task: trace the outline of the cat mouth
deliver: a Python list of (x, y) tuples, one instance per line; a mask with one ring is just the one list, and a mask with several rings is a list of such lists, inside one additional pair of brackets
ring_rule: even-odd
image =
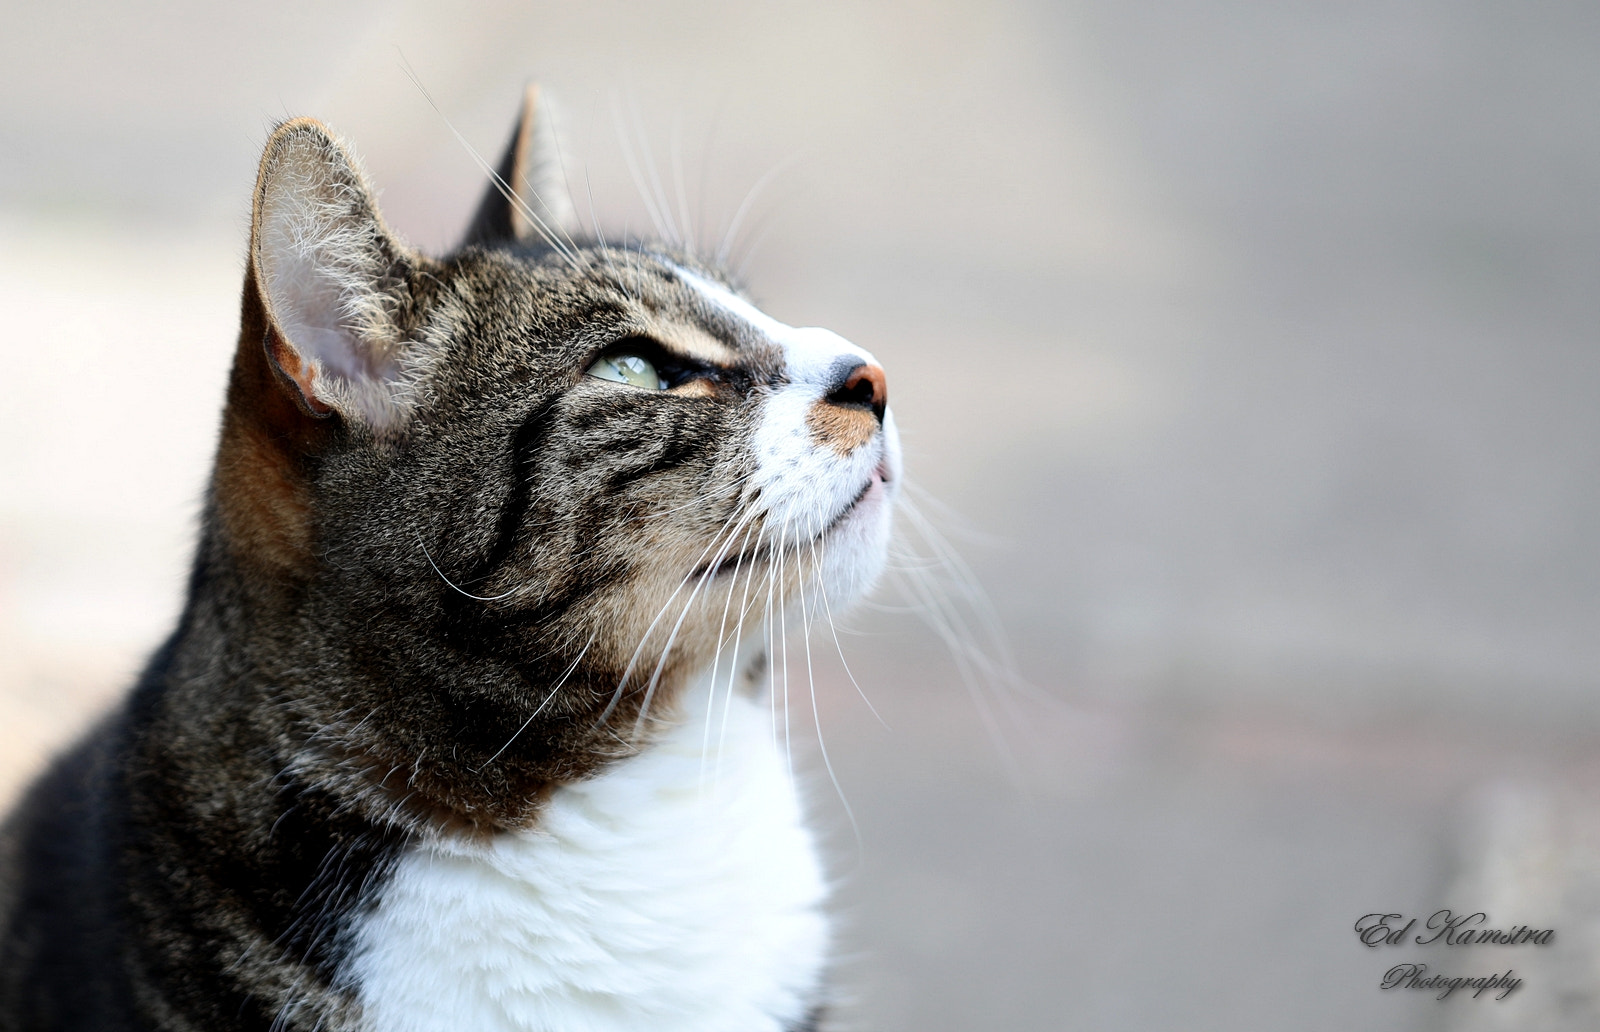
[[(874, 491), (890, 483), (892, 478), (886, 461), (877, 467), (858, 491), (809, 542), (813, 545), (823, 540), (851, 518)], [(707, 564), (696, 570), (692, 576), (698, 578), (715, 579), (768, 560), (772, 554), (772, 546), (764, 544), (751, 549), (734, 554), (712, 564)]]
[(752, 567), (768, 558), (769, 550), (764, 546), (731, 556), (712, 566), (703, 567), (692, 576), (698, 579), (716, 579), (725, 575), (734, 574), (743, 569)]
[(821, 531), (812, 540), (819, 541), (826, 537), (851, 518), (874, 493), (883, 491), (893, 479), (888, 460), (886, 458), (877, 465), (853, 498), (845, 504)]
[(884, 481), (875, 471), (857, 493), (822, 530), (815, 538), (819, 540), (832, 532), (851, 516), (860, 506), (874, 488)]

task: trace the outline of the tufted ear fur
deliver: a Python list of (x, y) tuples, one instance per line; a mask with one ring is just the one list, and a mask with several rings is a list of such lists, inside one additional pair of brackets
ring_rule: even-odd
[(354, 158), (323, 124), (310, 119), (297, 119), (280, 125), (269, 138), (259, 171), (252, 222), (250, 274), (263, 311), (265, 345), (271, 362), (303, 412), (316, 417), (334, 414), (383, 435), (396, 429), (405, 418), (409, 365), (402, 321), (411, 301), (410, 281), (420, 259), (387, 231), (378, 212), (373, 193)]
[(560, 163), (548, 105), (542, 101), (537, 84), (528, 85), (513, 133), (495, 171), (498, 178), (491, 181), (462, 243), (485, 245), (530, 242), (548, 235), (570, 233), (574, 228), (573, 208)]

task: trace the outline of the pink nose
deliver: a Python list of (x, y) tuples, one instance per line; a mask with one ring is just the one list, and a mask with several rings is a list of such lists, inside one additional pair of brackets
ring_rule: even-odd
[(862, 407), (870, 410), (879, 422), (883, 420), (887, 402), (887, 384), (885, 371), (877, 364), (861, 362), (848, 369), (837, 387), (828, 393), (826, 400), (835, 405)]

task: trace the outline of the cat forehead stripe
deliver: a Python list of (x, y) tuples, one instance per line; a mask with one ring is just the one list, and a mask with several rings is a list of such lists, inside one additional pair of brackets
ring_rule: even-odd
[(790, 376), (800, 382), (821, 384), (840, 357), (851, 356), (865, 363), (876, 362), (871, 354), (836, 333), (819, 327), (794, 327), (776, 320), (726, 288), (680, 267), (675, 267), (680, 278), (717, 309), (745, 323), (782, 348)]

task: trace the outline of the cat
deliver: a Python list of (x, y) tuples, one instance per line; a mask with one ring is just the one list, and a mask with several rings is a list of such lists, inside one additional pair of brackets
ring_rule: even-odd
[(764, 696), (767, 633), (796, 609), (837, 614), (881, 573), (902, 466), (883, 370), (869, 353), (825, 329), (788, 327), (755, 308), (715, 266), (668, 246), (577, 238), (533, 92), (461, 247), (442, 260), (418, 254), (387, 228), (353, 152), (318, 121), (296, 118), (270, 133), (255, 190), (238, 340), (185, 608), (127, 700), (29, 789), (0, 835), (0, 1028), (7, 1030), (658, 1030), (786, 1032), (816, 1027), (827, 999), (826, 881)]

